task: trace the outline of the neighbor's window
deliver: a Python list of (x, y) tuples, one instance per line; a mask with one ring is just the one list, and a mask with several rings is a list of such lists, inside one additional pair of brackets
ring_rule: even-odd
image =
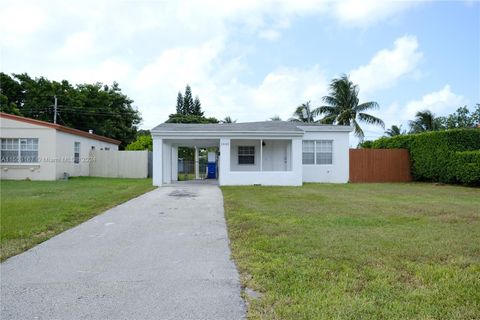
[(74, 163), (77, 164), (80, 162), (80, 142), (74, 142)]
[(305, 164), (314, 164), (315, 162), (315, 142), (313, 141), (303, 141), (302, 152), (302, 163)]
[(332, 147), (333, 141), (331, 140), (318, 140), (320, 141), (316, 141), (316, 164), (332, 164)]
[(239, 146), (238, 149), (238, 164), (254, 164), (255, 162), (255, 147), (253, 146)]
[(314, 141), (306, 140), (303, 141), (302, 154), (302, 163), (305, 164), (328, 165), (333, 163), (333, 140), (320, 140)]
[(1, 138), (1, 163), (38, 163), (38, 138)]

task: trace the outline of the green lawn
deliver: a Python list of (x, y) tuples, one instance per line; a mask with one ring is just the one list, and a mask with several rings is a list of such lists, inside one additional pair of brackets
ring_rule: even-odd
[(414, 183), (408, 184), (307, 184), (302, 187), (222, 187), (233, 256), (240, 271), (243, 285), (263, 293), (260, 299), (249, 298), (249, 318), (257, 319), (480, 319), (480, 189), (452, 186)]
[(151, 179), (121, 179), (80, 177), (70, 179), (66, 181), (0, 181), (0, 208), (1, 212), (0, 221), (0, 259), (2, 260), (26, 250), (39, 243), (100, 213), (105, 210), (153, 189)]

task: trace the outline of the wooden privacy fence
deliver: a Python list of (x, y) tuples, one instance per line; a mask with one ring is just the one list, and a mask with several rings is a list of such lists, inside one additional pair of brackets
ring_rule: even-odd
[(131, 178), (146, 178), (151, 176), (151, 162), (152, 158), (149, 151), (117, 151), (109, 150), (111, 151), (92, 150), (90, 155), (92, 159), (90, 163), (89, 171), (89, 176), (106, 177)]
[(410, 172), (410, 161), (408, 149), (350, 149), (350, 165), (349, 169), (350, 177), (350, 182), (408, 182), (412, 180)]

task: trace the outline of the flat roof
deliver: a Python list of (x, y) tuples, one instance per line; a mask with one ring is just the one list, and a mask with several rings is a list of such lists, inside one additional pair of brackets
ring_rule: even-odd
[(29, 118), (24, 117), (0, 112), (0, 118), (4, 118), (17, 121), (33, 124), (50, 128), (63, 132), (75, 135), (97, 140), (114, 144), (119, 145), (121, 141), (95, 134), (76, 129), (71, 128), (64, 126), (47, 122)]

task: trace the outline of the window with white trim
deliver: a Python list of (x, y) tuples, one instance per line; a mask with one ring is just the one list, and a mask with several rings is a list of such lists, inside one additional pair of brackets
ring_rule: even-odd
[(255, 147), (253, 146), (238, 146), (238, 164), (243, 165), (254, 165), (255, 163)]
[(323, 165), (327, 165), (332, 164), (332, 147), (333, 141), (331, 140), (318, 140), (320, 141), (316, 141), (316, 164)]
[(74, 163), (77, 164), (80, 162), (80, 142), (74, 142)]
[(313, 141), (303, 141), (302, 150), (302, 163), (305, 164), (314, 164), (315, 162), (315, 142)]
[(38, 163), (38, 138), (1, 138), (0, 145), (1, 159), (1, 163)]
[(302, 148), (302, 164), (330, 165), (333, 163), (333, 140), (315, 140), (317, 141), (309, 140), (304, 140)]

